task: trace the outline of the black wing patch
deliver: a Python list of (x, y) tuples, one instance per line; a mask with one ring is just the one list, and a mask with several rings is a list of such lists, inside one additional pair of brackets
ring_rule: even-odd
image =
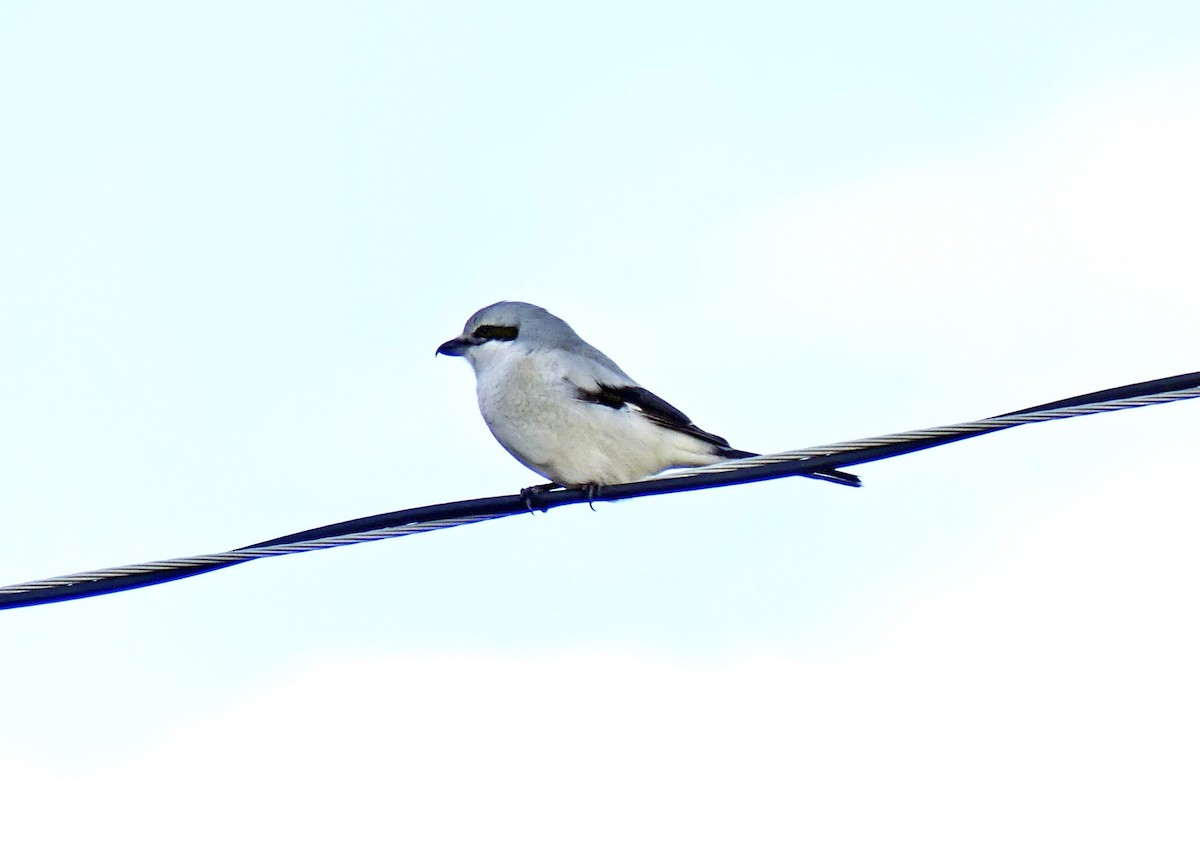
[[(618, 387), (600, 386), (598, 390), (577, 388), (577, 397), (582, 400), (602, 405), (617, 410), (628, 406), (637, 409), (653, 422), (659, 425), (710, 443), (719, 448), (722, 455), (734, 458), (754, 457), (755, 453), (731, 449), (726, 439), (697, 428), (685, 414), (648, 390), (636, 386)], [(862, 485), (860, 479), (855, 475), (834, 469), (811, 473), (809, 477), (855, 487)]]
[(725, 439), (696, 427), (685, 414), (648, 390), (637, 386), (613, 387), (601, 385), (598, 390), (577, 389), (577, 395), (579, 399), (616, 409), (627, 407), (635, 408), (656, 424), (691, 436), (722, 448), (729, 448), (729, 442)]

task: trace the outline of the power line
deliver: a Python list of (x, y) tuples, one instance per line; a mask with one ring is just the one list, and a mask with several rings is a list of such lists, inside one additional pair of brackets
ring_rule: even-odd
[(293, 554), (410, 535), (585, 502), (620, 500), (804, 475), (890, 458), (1018, 426), (1191, 399), (1200, 397), (1200, 376), (1198, 372), (1108, 389), (974, 421), (724, 462), (712, 466), (680, 471), (627, 484), (588, 489), (564, 489), (451, 502), (360, 518), (300, 532), (226, 552), (109, 568), (0, 587), (0, 609), (49, 603), (137, 588), (205, 573), (260, 558)]

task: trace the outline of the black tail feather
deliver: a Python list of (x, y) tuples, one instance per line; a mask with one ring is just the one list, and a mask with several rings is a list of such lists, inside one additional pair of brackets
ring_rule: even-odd
[[(838, 470), (823, 470), (818, 472), (804, 474), (808, 477), (824, 480), (843, 485), (854, 487), (860, 487), (862, 483), (860, 478), (853, 474)], [(719, 454), (732, 459), (739, 459), (759, 456), (755, 453), (724, 447), (718, 449)]]

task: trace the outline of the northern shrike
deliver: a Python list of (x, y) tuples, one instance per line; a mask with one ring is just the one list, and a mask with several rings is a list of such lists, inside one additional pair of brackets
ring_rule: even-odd
[[(725, 439), (698, 428), (685, 414), (638, 384), (604, 354), (579, 337), (567, 323), (537, 305), (506, 300), (481, 309), (469, 318), (461, 335), (438, 346), (436, 353), (467, 358), (476, 373), (478, 405), (488, 428), (504, 448), (521, 463), (556, 484), (566, 487), (610, 485), (634, 481), (673, 467), (703, 466), (729, 459), (752, 457), (752, 453), (731, 448)], [(831, 469), (813, 476), (841, 483), (858, 485), (857, 477)]]

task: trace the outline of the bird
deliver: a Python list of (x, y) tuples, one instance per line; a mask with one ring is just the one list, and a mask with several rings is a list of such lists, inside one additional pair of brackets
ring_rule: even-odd
[[(566, 322), (538, 305), (517, 301), (500, 301), (476, 311), (466, 322), (462, 334), (439, 345), (435, 355), (464, 357), (475, 371), (478, 405), (484, 421), (496, 440), (520, 463), (551, 482), (524, 492), (556, 487), (589, 489), (637, 481), (671, 468), (704, 466), (727, 460), (754, 457), (754, 453), (733, 448), (726, 439), (697, 427), (683, 412), (634, 381), (612, 359), (580, 337)], [(858, 487), (858, 477), (829, 469), (811, 476)]]

